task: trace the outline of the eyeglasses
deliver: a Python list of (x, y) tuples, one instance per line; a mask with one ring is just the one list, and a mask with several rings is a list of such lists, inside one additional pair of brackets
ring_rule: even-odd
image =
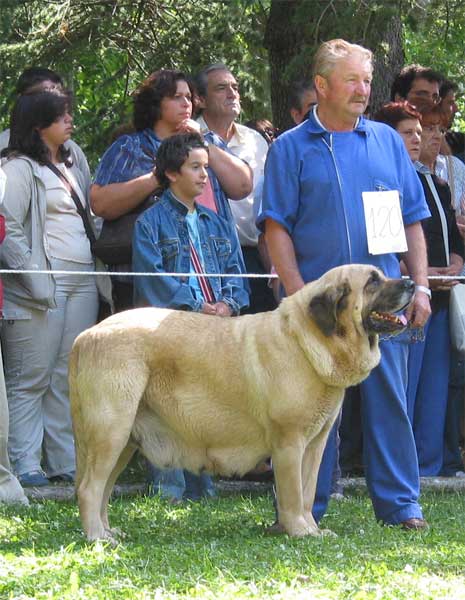
[(441, 100), (440, 94), (430, 92), (425, 90), (416, 90), (411, 92), (411, 102), (414, 103), (414, 99), (417, 99), (425, 101), (429, 101), (434, 104), (438, 104)]

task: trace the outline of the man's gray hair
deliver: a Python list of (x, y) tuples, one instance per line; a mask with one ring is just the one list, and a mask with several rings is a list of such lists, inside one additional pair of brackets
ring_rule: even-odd
[(352, 56), (357, 55), (364, 59), (372, 66), (373, 56), (370, 50), (359, 45), (350, 43), (342, 39), (333, 39), (321, 44), (314, 57), (313, 70), (313, 76), (319, 75), (325, 78), (329, 76), (331, 72), (339, 61)]
[(195, 82), (196, 86), (198, 95), (202, 97), (206, 97), (208, 82), (208, 76), (211, 72), (218, 71), (225, 71), (231, 74), (231, 71), (224, 63), (218, 62), (207, 65), (196, 75)]

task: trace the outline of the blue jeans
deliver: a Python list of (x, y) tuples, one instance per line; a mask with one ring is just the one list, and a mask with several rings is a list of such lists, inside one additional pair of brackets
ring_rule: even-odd
[(179, 469), (159, 469), (149, 462), (149, 473), (154, 493), (158, 493), (164, 499), (188, 500), (197, 501), (204, 497), (214, 497), (216, 493), (215, 487), (212, 479), (210, 475), (203, 473), (196, 475), (187, 470)]

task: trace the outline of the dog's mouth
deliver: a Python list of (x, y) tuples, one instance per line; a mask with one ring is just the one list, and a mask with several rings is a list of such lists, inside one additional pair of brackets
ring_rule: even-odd
[(373, 310), (369, 314), (366, 320), (366, 329), (374, 333), (399, 333), (407, 327), (407, 317), (402, 313), (398, 314)]

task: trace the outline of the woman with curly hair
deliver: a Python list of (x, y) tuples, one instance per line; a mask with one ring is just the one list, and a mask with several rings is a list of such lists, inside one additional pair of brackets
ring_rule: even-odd
[[(108, 220), (113, 220), (134, 210), (146, 208), (151, 204), (147, 200), (157, 189), (159, 184), (154, 171), (156, 153), (163, 139), (178, 133), (199, 132), (199, 127), (195, 121), (191, 120), (194, 92), (192, 85), (184, 73), (174, 70), (162, 69), (151, 74), (134, 93), (133, 122), (136, 132), (120, 136), (106, 151), (99, 164), (91, 191), (91, 200), (94, 213)], [(223, 141), (213, 133), (209, 133), (204, 137), (209, 144), (209, 182), (200, 202), (204, 204), (232, 223), (232, 218), (228, 198), (241, 199), (249, 193), (251, 188), (251, 173), (248, 165), (228, 152)], [(123, 310), (133, 307), (133, 290), (132, 279), (115, 275), (113, 279), (116, 310)], [(114, 272), (131, 270), (129, 264), (111, 266)]]

